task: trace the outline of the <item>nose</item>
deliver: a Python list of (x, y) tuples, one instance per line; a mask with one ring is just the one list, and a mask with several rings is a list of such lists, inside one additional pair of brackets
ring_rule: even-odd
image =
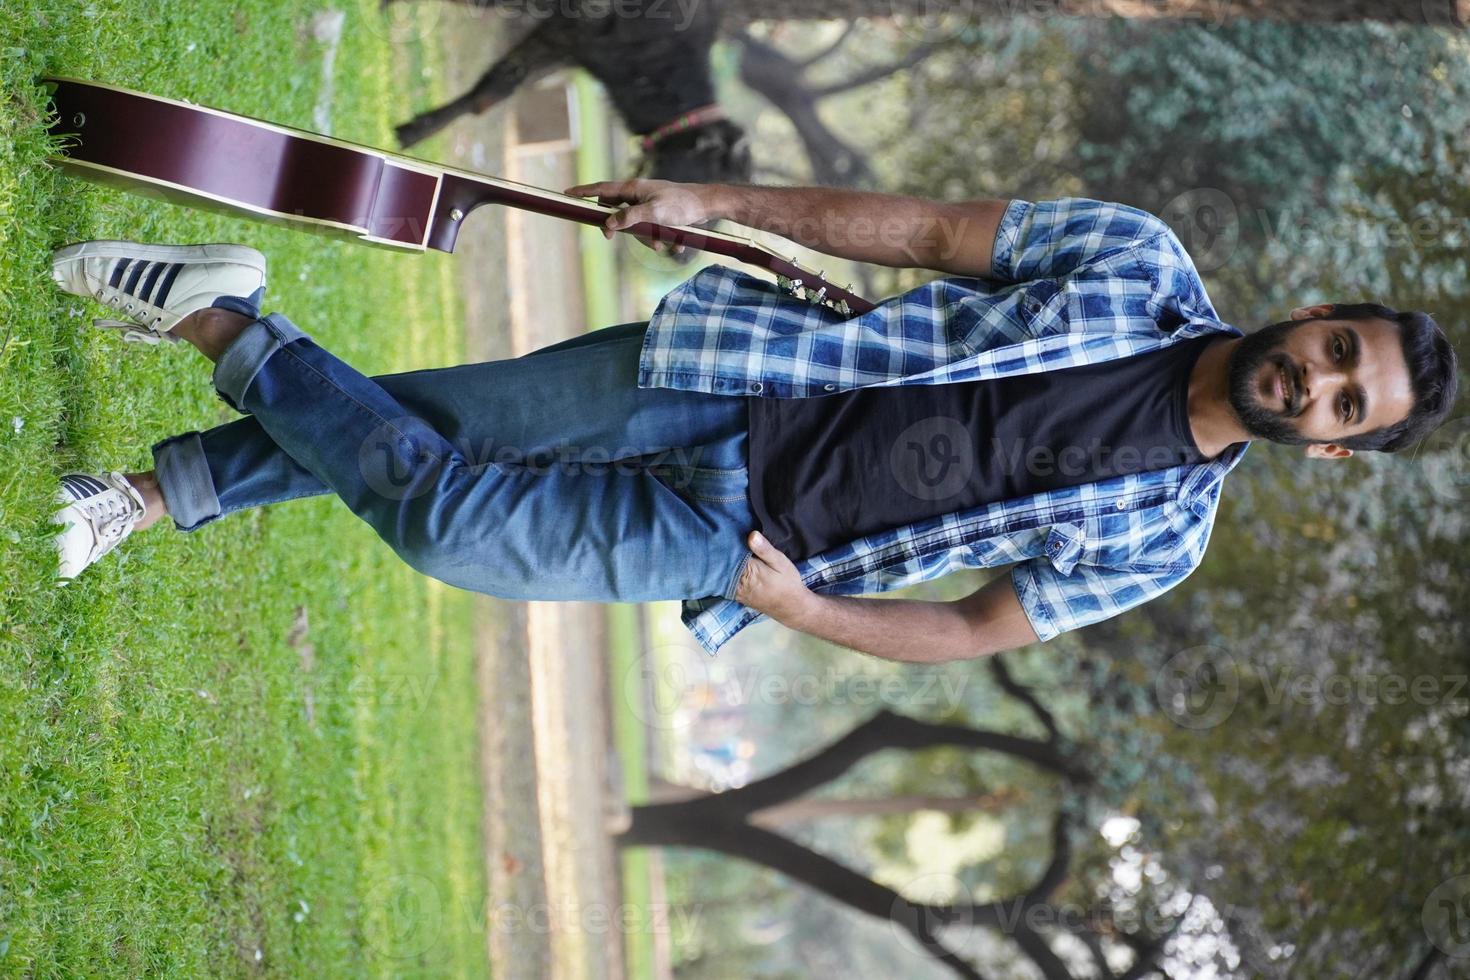
[(1309, 400), (1314, 386), (1328, 387), (1346, 382), (1346, 371), (1339, 365), (1329, 362), (1324, 365), (1303, 361), (1299, 378), (1300, 392), (1303, 400)]

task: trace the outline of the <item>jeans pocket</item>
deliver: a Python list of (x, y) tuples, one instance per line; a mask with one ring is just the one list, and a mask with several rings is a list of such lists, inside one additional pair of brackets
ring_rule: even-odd
[(722, 597), (733, 601), (748, 563), (752, 560), (753, 554), (747, 550), (737, 564)]

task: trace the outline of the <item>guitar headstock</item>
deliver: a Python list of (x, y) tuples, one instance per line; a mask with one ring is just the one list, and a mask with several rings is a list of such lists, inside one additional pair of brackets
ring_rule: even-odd
[[(844, 316), (851, 316), (853, 311), (846, 299), (830, 297), (827, 294), (831, 286), (821, 279), (820, 273), (813, 278), (822, 282), (821, 286), (808, 285), (804, 278), (794, 278), (777, 273), (777, 283), (779, 287), (797, 298), (828, 307)], [(851, 283), (846, 290), (851, 291)]]
[(775, 274), (778, 287), (797, 298), (827, 307), (845, 317), (865, 313), (873, 309), (875, 304), (852, 292), (852, 286), (840, 287), (826, 279), (822, 271), (814, 272), (802, 266), (793, 258), (787, 259), (766, 250), (769, 257), (763, 264)]

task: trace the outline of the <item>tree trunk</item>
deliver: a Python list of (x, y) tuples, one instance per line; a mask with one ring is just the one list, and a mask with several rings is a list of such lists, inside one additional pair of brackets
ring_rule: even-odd
[(945, 13), (961, 21), (1016, 14), (1094, 16), (1136, 19), (1182, 20), (1217, 23), (1236, 19), (1254, 19), (1309, 23), (1354, 22), (1368, 20), (1421, 25), (1463, 27), (1470, 23), (1470, 0), (958, 0), (949, 4), (932, 0), (745, 0), (727, 3), (723, 19), (732, 28), (757, 20), (845, 20), (858, 17), (886, 18), (898, 15), (930, 21)]
[(740, 76), (744, 84), (758, 92), (791, 120), (811, 164), (814, 183), (830, 186), (854, 186), (868, 182), (872, 172), (863, 155), (848, 145), (823, 122), (817, 111), (817, 98), (803, 79), (803, 65), (791, 59), (772, 46), (747, 34), (741, 36)]
[[(1003, 789), (993, 793), (961, 797), (916, 795), (853, 799), (798, 799), (756, 811), (749, 816), (752, 823), (769, 828), (831, 817), (879, 816), (928, 810), (947, 813), (992, 812), (1026, 801), (1026, 794), (1012, 789)], [(651, 777), (648, 804), (680, 802), (713, 796), (709, 792)]]
[(1012, 790), (1002, 790), (995, 793), (965, 797), (911, 795), (866, 799), (801, 799), (755, 812), (750, 819), (754, 825), (770, 828), (834, 817), (880, 816), (912, 813), (925, 810), (946, 813), (997, 812), (1016, 803), (1025, 795)]
[(1075, 787), (1091, 782), (1075, 755), (1058, 750), (1061, 737), (1051, 713), (1001, 665), (992, 667), (1003, 689), (1029, 706), (1050, 736), (1041, 741), (957, 725), (929, 722), (882, 710), (812, 756), (743, 787), (720, 793), (706, 793), (658, 781), (657, 801), (632, 808), (630, 826), (615, 838), (617, 846), (695, 848), (719, 853), (771, 869), (850, 908), (887, 921), (908, 933), (932, 958), (966, 980), (983, 980), (975, 967), (947, 946), (939, 934), (945, 926), (972, 925), (999, 931), (1015, 943), (1046, 980), (1074, 980), (1038, 925), (1044, 923), (1070, 930), (1089, 946), (1106, 980), (1139, 980), (1149, 971), (1171, 933), (1150, 941), (1134, 939), (1135, 963), (1121, 978), (1109, 969), (1096, 933), (1069, 927), (1052, 900), (1068, 878), (1073, 855), (1067, 806), (1054, 812), (1050, 860), (1034, 883), (1022, 893), (983, 903), (932, 904), (908, 900), (901, 893), (840, 862), (776, 832), (771, 827), (825, 816), (906, 812), (924, 808), (957, 811), (997, 808), (1024, 798), (1024, 793), (1008, 789), (968, 799), (911, 795), (885, 799), (831, 800), (796, 799), (834, 780), (871, 753), (887, 748), (921, 749), (941, 744), (1004, 753), (1060, 775)]

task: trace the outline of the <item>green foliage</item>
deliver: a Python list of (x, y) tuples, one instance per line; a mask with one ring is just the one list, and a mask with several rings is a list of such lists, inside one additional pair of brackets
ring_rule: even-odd
[[(1116, 850), (1083, 834), (1072, 895), (1082, 902), (1166, 906), (1183, 893), (1206, 897), (1229, 925), (1240, 975), (1406, 975), (1430, 947), (1420, 914), (1433, 887), (1465, 868), (1470, 711), (1464, 574), (1467, 429), (1455, 421), (1410, 452), (1321, 464), (1264, 444), (1228, 479), (1206, 562), (1184, 585), (1140, 610), (1046, 645), (1053, 676), (1031, 674), (1043, 702), (1056, 704), (1099, 775), (1087, 827), (1121, 813), (1141, 821), (1128, 847), (1158, 862), (1162, 877), (1121, 894), (1112, 876)], [(1224, 200), (1235, 244), (1201, 268), (1223, 316), (1248, 330), (1304, 302), (1373, 300), (1433, 312), (1463, 356), (1470, 347), (1470, 297), (1465, 260), (1470, 64), (1462, 35), (1368, 24), (1305, 28), (1259, 23), (1163, 28), (1153, 23), (995, 21), (977, 27), (968, 50), (938, 54), (907, 80), (922, 138), (891, 136), (904, 192), (949, 197), (1048, 197), (1073, 194), (1121, 200), (1162, 213), (1205, 190)], [(1210, 728), (1183, 727), (1159, 709), (1156, 684), (1172, 657), (1208, 645), (1238, 687), (1234, 708)], [(1180, 234), (1199, 259), (1209, 243), (1186, 224)], [(1176, 961), (1182, 976), (1206, 966)], [(1223, 955), (1205, 957), (1228, 974)]]

